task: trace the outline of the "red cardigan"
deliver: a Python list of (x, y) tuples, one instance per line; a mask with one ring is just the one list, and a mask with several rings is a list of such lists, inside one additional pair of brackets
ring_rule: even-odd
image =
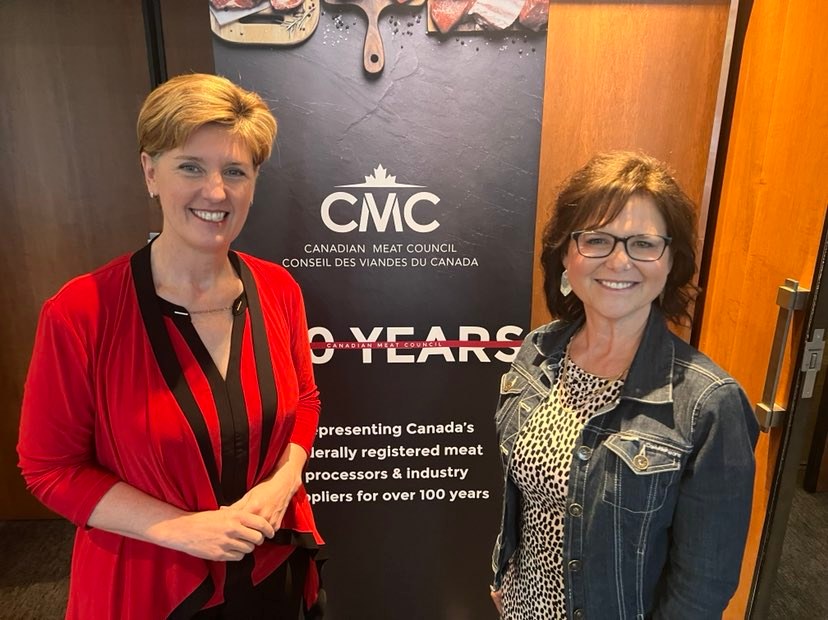
[[(317, 427), (320, 404), (313, 376), (302, 297), (298, 285), (282, 267), (232, 251), (230, 257), (246, 289), (234, 305), (234, 326), (226, 381), (222, 378), (191, 324), (186, 310), (155, 296), (147, 246), (132, 256), (123, 256), (91, 273), (72, 280), (43, 306), (24, 394), (18, 449), (21, 469), (31, 492), (47, 506), (78, 525), (73, 555), (67, 618), (117, 618), (186, 617), (195, 610), (221, 602), (227, 565), (85, 526), (100, 498), (119, 480), (186, 511), (210, 510), (233, 502), (270, 473), (289, 442), (310, 450)], [(315, 527), (307, 495), (301, 487), (290, 503), (276, 542), (263, 544), (254, 551), (250, 579), (256, 584), (273, 572), (297, 545), (316, 551), (324, 544)], [(312, 603), (318, 584), (312, 568), (305, 595)]]

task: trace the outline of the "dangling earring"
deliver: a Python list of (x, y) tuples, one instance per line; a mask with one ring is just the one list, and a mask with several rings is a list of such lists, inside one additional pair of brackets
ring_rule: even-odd
[(560, 291), (566, 298), (569, 294), (573, 291), (568, 277), (568, 270), (565, 269), (561, 274)]

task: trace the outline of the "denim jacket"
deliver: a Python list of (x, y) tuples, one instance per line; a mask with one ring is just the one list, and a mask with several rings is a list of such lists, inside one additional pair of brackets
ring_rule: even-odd
[[(713, 362), (670, 332), (660, 311), (654, 306), (618, 402), (601, 409), (588, 419), (573, 449), (569, 481), (563, 555), (568, 619), (623, 619), (665, 618), (669, 620), (719, 618), (737, 586), (751, 508), (754, 473), (754, 449), (759, 429), (751, 407), (739, 385)], [(493, 554), (494, 588), (499, 588), (505, 571), (520, 542), (521, 496), (509, 472), (513, 448), (523, 428), (548, 394), (567, 343), (581, 324), (554, 322), (529, 333), (509, 371), (502, 377), (499, 404), (495, 417), (505, 477), (502, 523)]]

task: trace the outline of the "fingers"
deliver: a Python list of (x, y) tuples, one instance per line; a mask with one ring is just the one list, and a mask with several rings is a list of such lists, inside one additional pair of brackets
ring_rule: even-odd
[(245, 539), (255, 543), (257, 545), (261, 544), (265, 538), (272, 538), (275, 534), (275, 529), (271, 523), (263, 517), (249, 512), (240, 512), (240, 523), (247, 528), (249, 535), (245, 536)]
[(499, 614), (503, 614), (502, 602), (502, 598), (500, 590), (491, 590), (490, 595), (497, 610)]
[(264, 542), (266, 533), (273, 531), (265, 519), (252, 514), (236, 510), (231, 507), (223, 507), (218, 511), (231, 519), (224, 534), (225, 540), (220, 544), (221, 550), (220, 557), (214, 558), (221, 561), (238, 561)]

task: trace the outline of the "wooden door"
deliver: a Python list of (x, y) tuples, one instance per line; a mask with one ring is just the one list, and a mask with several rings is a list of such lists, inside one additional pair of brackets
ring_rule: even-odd
[[(711, 141), (717, 108), (720, 79), (732, 0), (680, 1), (596, 2), (592, 0), (552, 0), (550, 5), (544, 93), (533, 284), (532, 327), (549, 321), (542, 290), (542, 273), (539, 267), (540, 239), (558, 189), (563, 180), (598, 152), (608, 150), (643, 151), (664, 161), (675, 169), (680, 182), (693, 200), (701, 206), (710, 152), (715, 153), (716, 143)], [(700, 214), (703, 222), (707, 211)]]
[[(777, 316), (776, 290), (788, 277), (799, 281), (802, 287), (810, 287), (828, 195), (828, 78), (828, 41), (824, 28), (828, 21), (828, 4), (821, 0), (755, 0), (747, 32), (713, 244), (698, 346), (739, 380), (753, 403), (760, 401)], [(744, 618), (767, 508), (769, 486), (779, 446), (779, 430), (761, 435), (756, 451), (757, 468), (752, 519), (739, 589), (724, 617)], [(792, 355), (788, 355), (780, 386), (790, 385)], [(776, 401), (783, 406), (788, 398), (783, 389)], [(796, 333), (788, 342), (799, 342)]]

